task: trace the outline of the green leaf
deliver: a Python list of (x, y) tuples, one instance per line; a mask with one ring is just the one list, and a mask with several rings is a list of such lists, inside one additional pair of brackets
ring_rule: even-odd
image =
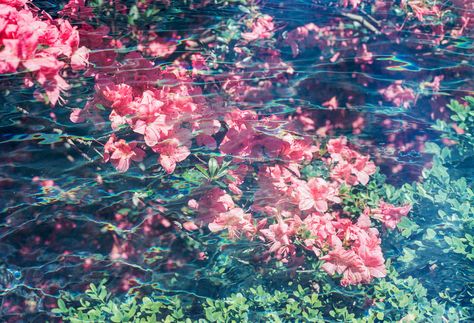
[(213, 178), (216, 174), (218, 170), (219, 166), (217, 160), (214, 158), (210, 158), (208, 164), (209, 173), (211, 178)]
[(67, 312), (67, 309), (64, 301), (60, 298), (61, 299), (58, 299), (57, 303), (60, 311), (64, 313)]
[(430, 229), (427, 229), (425, 237), (427, 240), (431, 240), (436, 236), (436, 232), (432, 229), (428, 228)]
[(425, 152), (428, 153), (436, 155), (439, 155), (441, 150), (439, 146), (435, 143), (431, 142), (426, 142), (425, 145)]

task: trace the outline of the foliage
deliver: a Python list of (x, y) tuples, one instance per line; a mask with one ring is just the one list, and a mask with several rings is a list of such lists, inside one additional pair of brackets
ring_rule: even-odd
[[(454, 150), (458, 156), (453, 156), (456, 158), (466, 159), (473, 156), (474, 152), (474, 97), (467, 96), (461, 101), (455, 100), (451, 100), (450, 104), (447, 105), (450, 111), (450, 118), (453, 122), (449, 123), (441, 119), (436, 120), (436, 124), (432, 127), (442, 133), (442, 137), (450, 141), (456, 145), (456, 149)], [(430, 153), (436, 154), (438, 152), (435, 147)]]
[[(121, 302), (111, 297), (105, 286), (105, 281), (103, 281), (97, 286), (92, 283), (83, 295), (73, 298), (69, 295), (63, 297), (58, 300), (58, 308), (54, 309), (53, 313), (57, 314), (64, 318), (66, 321), (74, 323), (85, 322), (134, 322), (138, 323), (153, 322), (192, 322), (189, 320), (184, 320), (184, 309), (178, 297), (141, 297), (142, 298), (130, 297), (126, 301)], [(78, 304), (77, 306), (70, 306), (72, 301)]]
[[(352, 292), (352, 296), (339, 298), (338, 292), (329, 285), (320, 285), (315, 283), (310, 287), (304, 287), (300, 284), (291, 282), (283, 288), (273, 289), (260, 285), (255, 286), (220, 299), (194, 299), (194, 306), (184, 305), (179, 296), (168, 297), (162, 296), (154, 296), (144, 297), (131, 295), (124, 301), (109, 296), (103, 282), (98, 286), (91, 284), (86, 292), (74, 298), (64, 296), (58, 300), (58, 308), (53, 311), (67, 322), (154, 322), (158, 321), (165, 322), (292, 322), (296, 321), (319, 322), (330, 320), (349, 322), (388, 322), (399, 321), (422, 322), (438, 322), (444, 320), (457, 323), (463, 316), (455, 307), (446, 307), (444, 303), (428, 297), (427, 291), (418, 280), (411, 277), (401, 278), (392, 267), (388, 277), (380, 280), (370, 287), (357, 287)], [(302, 278), (305, 274), (297, 276), (296, 282)]]
[[(462, 122), (458, 125), (464, 132), (456, 132), (452, 130), (456, 125), (449, 125), (443, 121), (438, 121), (435, 128), (443, 132), (443, 137), (456, 142), (451, 148), (441, 147), (437, 143), (429, 142), (425, 144), (425, 152), (433, 155), (431, 166), (426, 168), (422, 172), (421, 181), (403, 185), (401, 189), (397, 190), (389, 185), (385, 185), (385, 191), (390, 193), (392, 203), (402, 198), (410, 201), (413, 205), (413, 216), (403, 219), (398, 227), (405, 239), (393, 238), (393, 243), (398, 244), (403, 251), (399, 258), (400, 262), (398, 267), (411, 271), (419, 270), (423, 267), (434, 275), (449, 272), (455, 275), (460, 269), (468, 275), (473, 275), (474, 247), (473, 239), (474, 235), (474, 179), (471, 174), (467, 173), (465, 167), (470, 167), (473, 149), (472, 132), (472, 118), (471, 114), (472, 98), (465, 98), (466, 105), (462, 105), (456, 101), (452, 101), (449, 106), (453, 113), (451, 119), (457, 123)], [(465, 284), (447, 280), (441, 282), (434, 288), (430, 287), (430, 293), (437, 292), (441, 298), (455, 304), (466, 304), (465, 312), (468, 317), (473, 315), (472, 306), (474, 302), (474, 286), (470, 283)]]

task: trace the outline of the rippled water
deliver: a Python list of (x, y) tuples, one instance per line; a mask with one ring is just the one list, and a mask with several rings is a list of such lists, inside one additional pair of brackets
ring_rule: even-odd
[[(77, 293), (84, 290), (90, 282), (97, 282), (106, 276), (119, 295), (133, 285), (201, 297), (222, 297), (257, 283), (255, 273), (269, 271), (264, 265), (252, 261), (249, 252), (257, 241), (229, 242), (226, 248), (212, 248), (221, 237), (211, 233), (188, 233), (180, 229), (181, 209), (187, 202), (186, 197), (195, 184), (182, 181), (178, 184), (179, 175), (167, 175), (156, 162), (156, 156), (148, 155), (140, 167), (135, 166), (122, 175), (108, 163), (102, 163), (103, 146), (111, 132), (105, 113), (103, 122), (75, 124), (68, 119), (72, 108), (82, 107), (94, 92), (93, 81), (75, 81), (64, 105), (52, 108), (32, 99), (31, 91), (18, 88), (3, 88), (4, 95), (0, 98), (0, 201), (0, 291), (3, 303), (16, 304), (24, 314), (5, 314), (4, 319), (23, 319), (33, 322), (44, 322), (61, 289)], [(341, 45), (341, 55), (331, 62), (339, 43), (348, 39), (336, 39), (335, 50), (308, 47), (295, 57), (284, 40), (285, 34), (298, 27), (312, 22), (320, 26), (329, 25), (334, 18), (342, 18), (340, 11), (323, 2), (300, 1), (267, 1), (262, 4), (262, 11), (274, 17), (280, 37), (277, 47), (285, 61), (292, 64), (294, 71), (287, 84), (275, 87), (268, 100), (260, 93), (256, 93), (255, 102), (250, 100), (227, 102), (227, 106), (239, 107), (256, 106), (260, 114), (292, 114), (299, 108), (310, 113), (318, 126), (323, 126), (327, 120), (333, 120), (338, 126), (330, 131), (331, 135), (348, 135), (375, 160), (390, 182), (397, 186), (417, 179), (422, 168), (429, 163), (431, 157), (420, 152), (424, 142), (438, 139), (438, 134), (430, 128), (436, 119), (448, 114), (442, 109), (449, 100), (473, 93), (473, 52), (472, 33), (459, 38), (449, 38), (437, 45), (420, 40), (416, 45), (408, 34), (398, 42), (377, 31), (385, 27), (374, 23), (375, 30), (360, 30), (356, 25), (350, 39), (367, 39), (373, 53), (372, 62), (368, 68), (355, 62), (356, 56)], [(417, 258), (413, 264), (399, 267), (402, 273), (420, 278), (433, 296), (441, 290), (436, 287), (439, 282), (461, 293), (467, 290), (466, 284), (472, 283), (473, 267), (444, 267), (434, 275), (426, 268), (431, 264)], [(223, 21), (239, 12), (236, 7), (218, 12), (206, 9), (183, 11), (185, 13), (169, 14), (170, 19), (160, 29), (187, 33), (189, 38), (199, 32), (188, 27), (198, 20), (211, 31)], [(383, 101), (378, 91), (398, 80), (404, 80), (406, 85), (414, 88), (438, 75), (445, 75), (438, 92), (419, 93), (416, 101), (408, 110)], [(397, 240), (384, 239), (387, 259), (402, 255), (402, 250), (397, 250)], [(321, 104), (336, 95), (340, 109), (330, 110)], [(198, 159), (189, 157), (179, 168), (193, 168)], [(225, 273), (212, 273), (217, 264), (231, 264)], [(195, 252), (206, 249), (209, 257), (204, 261), (196, 260)], [(253, 73), (254, 84), (268, 78), (268, 74)], [(112, 258), (118, 247), (127, 252), (127, 258)], [(468, 165), (460, 174), (472, 180), (472, 166)], [(440, 256), (440, 260), (455, 264), (457, 255)], [(120, 35), (128, 32), (115, 25), (115, 34)], [(54, 186), (42, 185), (42, 180), (53, 180)], [(118, 227), (123, 217), (129, 219), (124, 227)], [(243, 188), (248, 193), (257, 188), (248, 186)], [(282, 272), (281, 281), (292, 280)], [(437, 253), (436, 248), (428, 248), (426, 253)], [(203, 93), (210, 98), (220, 93)], [(204, 157), (205, 152), (194, 151)], [(365, 121), (359, 126), (360, 117)]]

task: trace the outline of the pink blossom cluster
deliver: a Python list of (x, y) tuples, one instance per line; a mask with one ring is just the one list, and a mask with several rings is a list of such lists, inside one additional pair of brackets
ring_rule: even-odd
[(328, 162), (335, 166), (331, 167), (330, 175), (331, 173), (331, 178), (340, 183), (344, 182), (348, 185), (355, 185), (360, 184), (365, 185), (368, 183), (370, 175), (374, 174), (376, 170), (375, 164), (369, 160), (369, 156), (365, 156), (351, 149), (347, 145), (347, 138), (341, 137), (342, 138), (328, 140), (327, 149), (330, 155)]
[(130, 164), (130, 160), (137, 162), (142, 161), (146, 153), (141, 149), (137, 147), (137, 143), (126, 143), (124, 139), (117, 140), (115, 134), (112, 134), (104, 147), (104, 161), (110, 161), (119, 172), (125, 172), (129, 168)]
[[(96, 86), (96, 94), (93, 100), (89, 101), (83, 110), (75, 110), (71, 118), (77, 122), (84, 121), (88, 113), (93, 113), (94, 106), (101, 105), (110, 109), (109, 118), (111, 122), (112, 129), (116, 131), (125, 127), (141, 137), (147, 147), (159, 155), (158, 161), (167, 173), (172, 173), (178, 163), (186, 159), (189, 156), (193, 138), (198, 145), (203, 145), (213, 148), (217, 145), (213, 135), (219, 131), (221, 124), (215, 117), (215, 111), (209, 108), (200, 88), (194, 84), (191, 72), (177, 65), (170, 65), (165, 68), (157, 67), (150, 61), (145, 59), (135, 51), (125, 56), (123, 63), (114, 63), (95, 72)], [(119, 168), (117, 162), (113, 163), (119, 171), (127, 171), (131, 160), (138, 161), (142, 160), (143, 155), (138, 153), (139, 157), (126, 153), (124, 149), (115, 150), (115, 159), (122, 161)], [(137, 151), (135, 144), (130, 144), (120, 141), (122, 146), (131, 151)]]
[(406, 8), (409, 7), (413, 12), (413, 13), (419, 21), (424, 21), (426, 16), (438, 16), (442, 13), (441, 12), (440, 8), (436, 5), (430, 5), (425, 2), (427, 1), (419, 0), (402, 0), (401, 4), (402, 8)]
[[(96, 106), (110, 110), (109, 117), (113, 131), (125, 130), (138, 139), (129, 143), (113, 134), (104, 146), (104, 160), (109, 161), (121, 172), (126, 171), (132, 161), (141, 162), (147, 149), (159, 154), (158, 161), (167, 173), (173, 173), (177, 165), (189, 156), (193, 147), (205, 146), (233, 159), (226, 178), (227, 190), (217, 186), (189, 201), (188, 205), (198, 216), (182, 225), (187, 230), (195, 230), (200, 226), (205, 226), (212, 232), (226, 231), (230, 239), (244, 238), (263, 241), (268, 247), (267, 258), (273, 257), (283, 262), (295, 261), (303, 249), (311, 252), (323, 262), (323, 269), (331, 275), (341, 275), (341, 285), (364, 283), (385, 275), (385, 268), (378, 230), (371, 223), (371, 216), (391, 229), (409, 212), (409, 206), (398, 207), (384, 203), (374, 210), (367, 209), (363, 214), (349, 214), (343, 210), (343, 195), (340, 188), (367, 184), (376, 170), (375, 164), (366, 156), (349, 147), (347, 138), (330, 139), (324, 147), (304, 130), (309, 127), (314, 130), (314, 122), (309, 116), (290, 117), (286, 114), (269, 113), (265, 115), (255, 109), (259, 104), (271, 100), (275, 83), (286, 84), (286, 75), (294, 73), (291, 66), (283, 61), (278, 50), (259, 46), (257, 40), (264, 39), (271, 43), (275, 27), (272, 17), (264, 15), (252, 19), (251, 32), (241, 32), (242, 39), (233, 47), (236, 60), (230, 67), (221, 66), (227, 73), (211, 74), (199, 73), (209, 68), (203, 55), (197, 54), (177, 59), (165, 67), (159, 66), (153, 57), (161, 59), (175, 55), (180, 36), (174, 34), (168, 38), (151, 33), (149, 38), (139, 39), (138, 50), (121, 56), (116, 49), (124, 45), (110, 36), (108, 26), (95, 28), (85, 23), (81, 25), (81, 40), (88, 46), (103, 49), (93, 53), (90, 58), (94, 65), (87, 70), (87, 75), (94, 77), (96, 94), (83, 110), (75, 110), (71, 119), (82, 121), (95, 113)], [(342, 29), (336, 31), (309, 24), (288, 35), (287, 41), (296, 57), (302, 47), (298, 44), (310, 39), (309, 46), (321, 46), (330, 51), (341, 42), (359, 54), (358, 63), (372, 64), (372, 55), (367, 46), (359, 46), (358, 41), (350, 41), (353, 31)], [(251, 205), (247, 208), (239, 207), (229, 192), (242, 197), (242, 185), (248, 180), (253, 180), (258, 188), (250, 199)], [(316, 160), (325, 175), (307, 177), (302, 175), (302, 169)], [(199, 84), (200, 79), (218, 86), (225, 99), (217, 95), (203, 96), (204, 89), (214, 95), (213, 87)], [(323, 105), (336, 111), (340, 104), (335, 96)], [(75, 1), (76, 7), (68, 8), (74, 13), (87, 12), (80, 1)], [(338, 61), (339, 53), (331, 51), (331, 62)], [(146, 60), (138, 51), (152, 57)], [(263, 166), (255, 167), (255, 163), (266, 162)], [(359, 1), (350, 1), (355, 8)], [(256, 54), (249, 58), (250, 51)]]
[[(104, 25), (96, 28), (86, 22), (93, 19), (94, 15), (88, 11), (82, 0), (71, 0), (63, 11), (74, 19), (80, 19), (81, 44), (95, 50), (90, 56), (91, 65), (85, 74), (93, 77), (95, 82), (95, 93), (93, 98), (87, 102), (83, 109), (73, 109), (71, 116), (72, 122), (83, 122), (87, 120), (100, 120), (100, 112), (97, 107), (105, 108), (110, 112), (108, 117), (114, 132), (127, 129), (127, 135), (135, 134), (136, 140), (130, 144), (112, 135), (105, 147), (104, 160), (109, 161), (120, 171), (124, 172), (129, 168), (131, 161), (140, 162), (144, 156), (141, 152), (151, 151), (158, 154), (158, 162), (167, 173), (173, 173), (177, 165), (190, 155), (192, 145), (205, 146), (213, 149), (218, 146), (214, 136), (220, 129), (222, 124), (217, 120), (219, 101), (205, 98), (201, 88), (198, 84), (198, 74), (207, 68), (204, 57), (198, 53), (190, 55), (186, 61), (179, 58), (167, 66), (162, 66), (153, 58), (166, 58), (176, 50), (180, 36), (175, 31), (166, 38), (155, 33), (137, 30), (137, 50), (121, 56), (118, 50), (131, 41), (127, 38), (115, 39), (110, 34), (110, 28)], [(124, 6), (118, 2), (114, 4), (120, 8)], [(152, 57), (145, 58), (142, 53)], [(115, 148), (119, 142), (120, 150)], [(113, 153), (107, 151), (113, 149)]]
[[(318, 158), (325, 160), (329, 178), (317, 177), (304, 177), (300, 172), (304, 164), (313, 161), (313, 153), (305, 160), (297, 156), (294, 160), (278, 162), (274, 165), (264, 165), (260, 167), (257, 179), (258, 190), (254, 194), (250, 213), (236, 206), (231, 196), (220, 188), (215, 188), (202, 195), (199, 200), (189, 200), (189, 206), (197, 212), (196, 222), (201, 225), (207, 225), (212, 232), (227, 230), (230, 238), (245, 237), (249, 239), (260, 239), (268, 245), (268, 254), (283, 262), (295, 260), (298, 256), (298, 245), (310, 251), (323, 262), (322, 268), (330, 275), (340, 274), (342, 286), (369, 282), (374, 278), (384, 277), (386, 272), (380, 242), (379, 231), (371, 224), (371, 218), (379, 221), (392, 230), (403, 216), (407, 215), (410, 209), (409, 205), (398, 207), (381, 201), (378, 209), (367, 209), (360, 215), (351, 215), (342, 211), (343, 201), (341, 193), (341, 185), (367, 185), (370, 176), (375, 173), (375, 166), (367, 157), (360, 154), (348, 146), (346, 137), (329, 140), (325, 148), (327, 152)], [(239, 125), (247, 130), (248, 121), (257, 119), (248, 118), (244, 119), (236, 118), (236, 124), (226, 121), (229, 125), (237, 127)], [(341, 168), (349, 170), (341, 172)]]
[(330, 251), (319, 259), (324, 260), (322, 268), (331, 275), (336, 273), (342, 276), (340, 284), (344, 286), (361, 283), (368, 283), (374, 278), (378, 278), (385, 277), (386, 271), (378, 230), (370, 227), (370, 220), (367, 215), (363, 214), (355, 224), (345, 218), (333, 224), (337, 234), (331, 236), (330, 245)]
[(410, 107), (416, 99), (415, 92), (410, 88), (402, 86), (402, 81), (396, 81), (390, 85), (386, 88), (380, 90), (379, 93), (382, 94), (385, 100), (393, 103), (397, 106), (402, 106), (406, 108)]
[[(1, 0), (0, 7), (0, 74), (15, 73), (24, 73), (24, 85), (29, 88), (37, 84), (45, 91), (49, 103), (54, 106), (61, 98), (61, 93), (70, 87), (63, 77), (62, 72), (69, 64), (74, 70), (83, 69), (87, 63), (89, 51), (86, 47), (79, 48), (79, 33), (67, 20), (59, 19), (54, 20), (45, 14), (38, 14), (33, 5), (28, 1), (21, 1)], [(44, 100), (39, 91), (35, 93), (37, 99)]]
[(407, 204), (399, 207), (394, 206), (385, 202), (381, 201), (379, 204), (378, 208), (370, 210), (371, 216), (376, 219), (383, 223), (387, 228), (393, 229), (396, 227), (403, 217), (407, 216), (411, 209), (411, 205)]
[(254, 20), (252, 23), (251, 30), (250, 32), (245, 32), (241, 34), (242, 38), (248, 41), (254, 41), (260, 39), (266, 39), (271, 37), (273, 32), (275, 28), (272, 17), (268, 15), (262, 15)]
[(253, 219), (251, 213), (246, 213), (243, 209), (236, 206), (231, 196), (223, 190), (219, 188), (213, 188), (206, 193), (197, 201), (193, 199), (188, 202), (189, 207), (196, 210), (199, 216), (196, 220), (201, 225), (205, 224), (213, 232), (218, 232), (226, 229), (230, 238), (237, 238), (243, 235), (251, 239), (256, 232), (256, 228), (253, 223)]
[(265, 117), (259, 117), (256, 111), (235, 109), (225, 115), (224, 121), (228, 129), (225, 136), (220, 144), (220, 149), (222, 153), (236, 157), (257, 160), (262, 160), (265, 158), (278, 158), (284, 160), (299, 162), (306, 160), (311, 160), (315, 147), (310, 139), (291, 133), (292, 124), (287, 122), (285, 119), (277, 116)]
[(158, 36), (157, 34), (152, 32), (148, 36), (146, 40), (142, 42), (138, 45), (138, 50), (151, 56), (156, 57), (165, 58), (169, 56), (175, 52), (177, 48), (178, 42), (178, 38), (176, 34), (174, 34), (167, 38)]

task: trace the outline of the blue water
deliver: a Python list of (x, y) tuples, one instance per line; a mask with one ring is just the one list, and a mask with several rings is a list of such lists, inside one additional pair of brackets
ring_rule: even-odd
[[(141, 166), (133, 165), (127, 173), (118, 173), (111, 164), (102, 162), (103, 145), (112, 132), (105, 113), (103, 123), (90, 122), (75, 124), (68, 119), (72, 108), (82, 108), (94, 92), (93, 80), (68, 80), (72, 86), (64, 105), (52, 108), (32, 98), (32, 90), (8, 86), (23, 75), (0, 76), (0, 286), (1, 303), (15, 309), (0, 311), (0, 320), (15, 322), (42, 322), (55, 319), (51, 313), (61, 290), (79, 294), (92, 282), (97, 283), (105, 277), (117, 297), (122, 297), (131, 286), (146, 292), (151, 289), (166, 293), (187, 295), (197, 298), (221, 298), (259, 284), (278, 289), (292, 280), (291, 270), (283, 267), (276, 274), (272, 265), (254, 258), (254, 250), (260, 248), (258, 241), (241, 240), (233, 242), (220, 235), (205, 231), (190, 233), (180, 229), (186, 198), (196, 184), (183, 181), (178, 172), (168, 176), (156, 162), (156, 155), (148, 154)], [(336, 39), (333, 48), (307, 46), (295, 58), (285, 39), (286, 34), (298, 27), (312, 22), (319, 26), (330, 26), (334, 20), (344, 18), (331, 1), (261, 1), (261, 12), (273, 16), (277, 28), (276, 47), (284, 61), (292, 65), (294, 71), (287, 83), (273, 88), (270, 100), (258, 96), (254, 101), (226, 102), (236, 107), (256, 106), (260, 115), (291, 115), (300, 109), (313, 115), (316, 126), (322, 127), (328, 119), (341, 123), (329, 131), (330, 136), (346, 135), (374, 160), (389, 183), (397, 187), (419, 180), (422, 169), (428, 166), (433, 155), (423, 153), (421, 148), (426, 141), (434, 141), (441, 145), (440, 134), (432, 128), (438, 118), (446, 118), (450, 114), (442, 108), (451, 100), (473, 93), (473, 31), (468, 29), (463, 37), (448, 38), (440, 44), (422, 43), (415, 44), (410, 36), (414, 27), (403, 32), (399, 43), (387, 36), (354, 25), (354, 34), (348, 39)], [(449, 287), (447, 303), (472, 309), (474, 268), (472, 261), (459, 254), (441, 252), (435, 240), (419, 246), (428, 226), (434, 229), (450, 223), (423, 222), (422, 231), (403, 238), (398, 231), (383, 237), (384, 254), (403, 277), (413, 276), (420, 280), (432, 298), (438, 299)], [(235, 5), (218, 11), (206, 8), (190, 10), (183, 5), (180, 12), (163, 12), (167, 19), (156, 31), (175, 31), (186, 34), (189, 39), (202, 33), (192, 27), (197, 22), (212, 33), (222, 30), (222, 22), (243, 13)], [(415, 89), (418, 98), (407, 109), (383, 100), (379, 90), (398, 80), (404, 80), (404, 85)], [(369, 45), (373, 53), (372, 62), (366, 67), (356, 62), (357, 54), (343, 46), (341, 42), (358, 38)], [(464, 177), (472, 189), (472, 160), (449, 166), (452, 178)], [(441, 75), (445, 76), (438, 91), (420, 88), (420, 84)], [(114, 245), (123, 245), (130, 252), (126, 258), (111, 259)], [(180, 172), (195, 168), (196, 158), (189, 158), (178, 166)], [(265, 80), (277, 82), (273, 75), (255, 73), (253, 83)], [(332, 111), (321, 103), (338, 96), (339, 107)], [(444, 209), (441, 202), (432, 207), (415, 211), (437, 214)], [(404, 247), (418, 251), (413, 259), (403, 263)], [(38, 6), (50, 12), (58, 11), (54, 3), (38, 1)], [(116, 25), (111, 34), (117, 36), (126, 34), (125, 26)], [(144, 235), (142, 229), (149, 217), (154, 219), (148, 234)], [(128, 219), (126, 227), (120, 229), (116, 214)], [(195, 255), (201, 250), (208, 252), (206, 260), (198, 260)], [(55, 181), (52, 187), (41, 186), (43, 180)], [(251, 194), (257, 188), (243, 185), (245, 192)], [(340, 293), (350, 296), (351, 291), (335, 286)], [(453, 221), (452, 234), (463, 228)], [(330, 60), (339, 49), (341, 54), (334, 62)], [(215, 75), (224, 78), (226, 74), (214, 69)], [(203, 93), (210, 98), (223, 93)], [(357, 126), (358, 117), (364, 119), (363, 126)], [(356, 10), (343, 9), (348, 13), (362, 14)], [(205, 159), (210, 154), (197, 151)], [(222, 273), (215, 272), (216, 268), (226, 268)], [(391, 28), (374, 24), (376, 29)], [(465, 322), (473, 321), (473, 317), (464, 317)], [(121, 51), (134, 51), (134, 46)]]

